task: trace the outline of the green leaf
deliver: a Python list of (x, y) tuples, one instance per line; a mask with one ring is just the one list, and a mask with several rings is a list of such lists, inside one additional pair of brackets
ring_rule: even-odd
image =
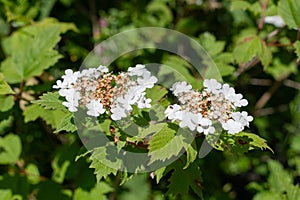
[(37, 104), (46, 109), (59, 109), (66, 110), (66, 107), (62, 105), (63, 100), (59, 100), (60, 94), (59, 96), (58, 92), (48, 92), (39, 97), (41, 99), (32, 101), (32, 103)]
[(11, 94), (15, 94), (15, 93), (7, 83), (5, 82), (4, 77), (2, 73), (0, 73), (0, 95)]
[(233, 52), (233, 55), (237, 63), (246, 63), (248, 62), (256, 56), (258, 56), (262, 54), (263, 50), (263, 46), (262, 42), (260, 38), (256, 36), (251, 37), (253, 38), (245, 38), (244, 41), (236, 46)]
[(255, 134), (252, 133), (242, 132), (239, 134), (236, 135), (239, 136), (243, 136), (241, 137), (245, 136), (249, 138), (250, 139), (249, 146), (249, 150), (256, 149), (260, 149), (262, 150), (267, 149), (271, 151), (273, 153), (274, 153), (272, 149), (267, 145), (267, 141), (264, 139)]
[(95, 148), (91, 156), (90, 157), (91, 162), (90, 167), (95, 169), (94, 174), (96, 174), (97, 181), (98, 181), (99, 183), (102, 178), (106, 179), (108, 175), (112, 174), (116, 175), (121, 166), (121, 161), (116, 158), (115, 162), (113, 162), (107, 159), (107, 148), (105, 147), (97, 147), (99, 148)]
[(54, 110), (45, 109), (36, 104), (31, 104), (33, 105), (28, 106), (26, 110), (23, 112), (24, 118), (25, 123), (32, 121), (35, 121), (38, 117), (42, 118), (49, 126), (50, 124), (53, 129), (57, 129), (53, 133), (57, 133), (61, 131), (73, 132), (77, 130), (76, 126), (72, 123), (73, 118), (73, 114), (71, 113), (67, 110), (62, 110), (58, 109)]
[(40, 175), (39, 171), (38, 166), (37, 166), (34, 164), (31, 163), (27, 165), (26, 168), (27, 175), (28, 181), (32, 184), (36, 184), (40, 182)]
[(293, 45), (295, 49), (295, 52), (298, 58), (297, 59), (298, 63), (300, 60), (300, 42), (298, 39)]
[(161, 179), (163, 176), (166, 169), (166, 167), (161, 167), (163, 168), (160, 168), (155, 171), (156, 183), (158, 184)]
[(146, 97), (152, 99), (151, 104), (157, 104), (168, 92), (168, 91), (165, 87), (157, 85), (156, 84), (153, 88), (149, 89), (147, 89), (146, 93)]
[(145, 137), (151, 134), (153, 134), (157, 132), (162, 130), (166, 125), (165, 123), (158, 123), (156, 124), (150, 124), (147, 128), (143, 129), (140, 131), (141, 133), (140, 137), (144, 138)]
[(262, 50), (261, 54), (258, 55), (259, 59), (260, 59), (262, 64), (264, 66), (264, 70), (265, 69), (269, 66), (272, 61), (272, 56), (273, 58), (271, 50), (266, 46), (267, 45), (263, 43), (262, 48)]
[(288, 172), (284, 170), (281, 164), (277, 161), (273, 160), (269, 160), (268, 163), (268, 167), (270, 171), (270, 176), (269, 174), (268, 182), (270, 185), (270, 189), (273, 191), (285, 192), (287, 191), (287, 187), (292, 184), (292, 179)]
[(185, 169), (192, 163), (196, 160), (197, 156), (197, 151), (198, 153), (196, 143), (194, 140), (193, 143), (190, 145), (188, 147), (186, 151), (187, 155), (187, 160), (186, 164), (183, 169)]
[(26, 27), (20, 29), (16, 31), (8, 38), (3, 42), (3, 46), (5, 53), (7, 57), (1, 64), (1, 70), (6, 78), (7, 82), (12, 83), (18, 83), (31, 77), (40, 75), (44, 70), (52, 66), (62, 57), (54, 48), (61, 39), (60, 34), (61, 34), (69, 30), (76, 30), (76, 28), (73, 24), (69, 23), (61, 23), (53, 19), (46, 19), (42, 21)]
[(216, 65), (220, 71), (221, 75), (223, 76), (232, 75), (235, 70), (235, 66), (234, 68), (230, 63), (234, 62), (232, 57), (233, 57), (232, 53), (224, 52), (226, 53), (222, 53), (214, 57), (213, 58), (214, 61)]
[(175, 196), (179, 195), (182, 197), (179, 199), (185, 199), (185, 198), (188, 194), (190, 189), (191, 189), (197, 194), (200, 199), (203, 199), (201, 181), (202, 183), (202, 178), (201, 173), (202, 175), (200, 168), (195, 162), (191, 164), (188, 168), (184, 169), (183, 168), (183, 163), (177, 160), (169, 166), (167, 171), (169, 171), (173, 170), (172, 174), (169, 180), (169, 182), (167, 194), (171, 194)]
[(271, 191), (273, 192), (269, 191), (265, 191), (261, 192), (255, 195), (253, 199), (254, 200), (282, 200), (283, 198), (281, 194), (277, 192)]
[[(170, 88), (173, 84), (174, 82), (179, 81), (188, 81), (193, 87), (194, 88), (199, 88), (200, 86), (199, 81), (196, 81), (194, 76), (192, 76), (190, 71), (194, 69), (189, 63), (181, 58), (177, 56), (169, 55), (164, 57), (162, 63), (165, 65), (162, 65), (159, 69), (159, 74), (158, 72), (159, 81), (163, 83), (165, 87)], [(196, 71), (197, 75), (200, 73)]]
[(278, 3), (278, 13), (283, 19), (290, 29), (300, 28), (300, 18), (299, 14), (300, 6), (300, 1), (294, 0), (280, 0)]
[(41, 0), (40, 13), (39, 19), (41, 19), (39, 20), (46, 18), (44, 17), (48, 17), (51, 11), (57, 0)]
[(234, 10), (240, 10), (238, 9), (246, 10), (250, 8), (251, 6), (252, 5), (248, 2), (243, 0), (236, 0), (231, 2), (231, 7), (229, 8), (233, 11)]
[(71, 163), (69, 160), (64, 160), (60, 162), (59, 162), (60, 157), (58, 156), (56, 156), (52, 162), (51, 164), (53, 169), (52, 178), (52, 180), (58, 183), (62, 184), (65, 178), (66, 173)]
[(101, 182), (97, 184), (96, 184), (94, 188), (93, 188), (89, 191), (87, 191), (81, 188), (76, 189), (73, 198), (73, 200), (106, 200), (107, 198), (105, 194), (106, 194), (113, 191), (113, 188), (106, 183), (105, 182)]
[(77, 161), (81, 158), (85, 157), (87, 155), (93, 151), (91, 151), (86, 149), (85, 146), (82, 146), (78, 152), (77, 153), (77, 157), (76, 155), (75, 161)]
[(13, 199), (12, 191), (8, 189), (0, 189), (0, 199), (3, 200), (13, 200), (14, 198)]
[(267, 149), (273, 152), (273, 150), (267, 145), (266, 140), (262, 138), (255, 134), (251, 133), (244, 132), (240, 132), (240, 133), (234, 135), (230, 134), (222, 133), (218, 139), (215, 143), (213, 143), (214, 139), (214, 137), (217, 137), (217, 135), (208, 135), (206, 138), (208, 143), (212, 145), (216, 149), (222, 151), (231, 151), (237, 153), (241, 153), (246, 152), (250, 150), (256, 149), (260, 149), (262, 150)]
[(13, 107), (15, 102), (14, 101), (14, 97), (10, 95), (11, 96), (1, 95), (0, 96), (0, 103), (1, 107), (0, 108), (0, 112), (5, 112), (9, 110)]
[(62, 131), (71, 132), (75, 132), (77, 130), (76, 125), (75, 126), (72, 122), (74, 117), (73, 114), (74, 113), (67, 113), (67, 114), (61, 117), (61, 121), (54, 127), (53, 128), (57, 129), (53, 132), (56, 133), (58, 133)]
[(292, 73), (296, 74), (298, 71), (296, 63), (292, 62), (288, 64), (282, 63), (281, 59), (279, 57), (275, 57), (271, 65), (265, 70), (268, 74), (272, 75), (275, 79), (278, 79), (282, 77), (282, 75), (287, 74), (285, 75)]
[(183, 150), (187, 150), (187, 149), (194, 139), (192, 134), (188, 131), (179, 128), (174, 124), (168, 123), (170, 124), (165, 124), (165, 126), (159, 131), (155, 133), (152, 137), (149, 147), (149, 156), (151, 156), (150, 160), (150, 164), (157, 160), (164, 161), (168, 160), (169, 159), (173, 156), (177, 156), (181, 153), (183, 153)]
[(19, 136), (13, 134), (9, 134), (4, 137), (1, 137), (0, 140), (0, 164), (13, 164), (17, 162), (21, 153), (22, 148), (21, 141), (19, 137)]
[(215, 36), (210, 33), (207, 32), (200, 35), (199, 40), (200, 43), (203, 47), (208, 53), (209, 55), (213, 57), (218, 54), (219, 54), (223, 51), (225, 46), (225, 42), (223, 41), (216, 41), (216, 40)]
[(122, 193), (121, 193), (117, 199), (124, 200), (148, 200), (151, 193), (149, 192), (151, 192), (149, 183), (147, 183), (148, 174), (139, 174), (134, 176), (122, 186), (128, 190)]

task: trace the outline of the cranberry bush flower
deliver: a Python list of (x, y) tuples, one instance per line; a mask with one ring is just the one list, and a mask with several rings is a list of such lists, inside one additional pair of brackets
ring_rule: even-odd
[(202, 133), (206, 135), (211, 134), (215, 132), (214, 124), (218, 122), (221, 124), (222, 128), (230, 134), (235, 134), (242, 131), (245, 126), (249, 126), (249, 122), (253, 121), (253, 117), (248, 115), (246, 111), (239, 112), (237, 109), (248, 104), (248, 101), (240, 94), (235, 93), (235, 90), (227, 84), (222, 84), (213, 79), (208, 80), (206, 79), (203, 84), (205, 88), (201, 91), (193, 90), (191, 85), (184, 81), (174, 83), (171, 90), (178, 99), (180, 105), (176, 104), (168, 106), (165, 112), (166, 117), (173, 122), (178, 120), (180, 128), (187, 127), (192, 131), (197, 131), (198, 133)]
[(58, 93), (66, 99), (63, 105), (67, 107), (70, 112), (74, 112), (78, 111), (78, 107), (82, 106), (87, 109), (87, 115), (97, 117), (105, 113), (110, 114), (113, 120), (119, 120), (122, 118), (127, 116), (130, 111), (132, 111), (132, 105), (135, 105), (139, 108), (150, 108), (151, 99), (145, 97), (147, 88), (152, 88), (157, 81), (157, 77), (151, 76), (150, 72), (142, 65), (139, 64), (134, 67), (129, 67), (128, 71), (120, 73), (117, 75), (111, 74), (106, 66), (100, 66), (96, 68), (85, 69), (80, 72), (79, 71), (73, 72), (71, 69), (67, 69), (62, 77), (63, 80), (57, 80), (56, 84), (52, 88), (59, 89)]

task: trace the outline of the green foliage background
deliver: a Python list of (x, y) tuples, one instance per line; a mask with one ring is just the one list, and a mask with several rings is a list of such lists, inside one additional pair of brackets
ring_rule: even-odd
[[(300, 3), (296, 0), (157, 0), (102, 1), (92, 0), (87, 1), (73, 0), (0, 0), (0, 161), (0, 200), (25, 199), (72, 199), (76, 200), (95, 199), (156, 199), (256, 199), (300, 199), (299, 179), (300, 175), (300, 76), (299, 72), (300, 48)], [(232, 85), (250, 101), (247, 110), (255, 118), (246, 132), (233, 137), (224, 135), (211, 153), (203, 159), (197, 159), (193, 153), (199, 139), (190, 147), (186, 147), (187, 155), (166, 168), (156, 171), (156, 176), (153, 180), (148, 173), (135, 175), (104, 169), (86, 154), (72, 121), (73, 117), (61, 103), (58, 94), (52, 91), (52, 86), (68, 67), (77, 71), (83, 60), (96, 44), (122, 31), (144, 26), (156, 26), (177, 30), (193, 38), (203, 46), (214, 60), (224, 80)], [(172, 66), (184, 75), (194, 87), (201, 87), (199, 77), (188, 64), (165, 52), (154, 50), (142, 50), (121, 57), (112, 64), (114, 71), (126, 70), (130, 66), (140, 63), (156, 62)], [(271, 24), (264, 24), (264, 17), (278, 15), (284, 19), (286, 26), (278, 28)], [(164, 141), (162, 135), (156, 135), (157, 141)], [(163, 95), (155, 98), (159, 101), (167, 91), (160, 91)], [(165, 127), (164, 131), (170, 135), (172, 131)], [(157, 155), (156, 159), (164, 159), (161, 153)], [(268, 150), (265, 140), (274, 152)], [(101, 148), (92, 154), (101, 153)], [(161, 88), (155, 88), (153, 95)], [(167, 152), (172, 155), (176, 150)]]

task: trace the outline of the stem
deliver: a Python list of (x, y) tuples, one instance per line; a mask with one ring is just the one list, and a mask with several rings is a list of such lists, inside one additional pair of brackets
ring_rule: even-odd
[(117, 196), (118, 191), (120, 183), (121, 183), (121, 172), (118, 172), (118, 176), (117, 174), (116, 179), (114, 185), (114, 190), (109, 196), (108, 200), (115, 200)]
[(23, 174), (27, 176), (34, 176), (39, 178), (39, 180), (46, 180), (49, 178), (42, 176), (41, 176), (27, 172), (27, 171), (24, 166), (24, 163), (20, 160), (19, 159), (16, 163), (16, 165), (20, 170), (20, 174)]
[(266, 0), (265, 4), (263, 1), (264, 0), (260, 0), (260, 2), (262, 9), (262, 13), (261, 18), (258, 25), (258, 31), (259, 33), (262, 29), (264, 25), (264, 20), (266, 12), (266, 11), (268, 4), (268, 0)]

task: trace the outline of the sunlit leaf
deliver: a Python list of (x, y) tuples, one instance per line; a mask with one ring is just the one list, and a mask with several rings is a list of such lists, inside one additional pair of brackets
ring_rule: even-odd
[(0, 73), (0, 95), (10, 94), (14, 94), (15, 93), (7, 83), (5, 82), (4, 77), (2, 73)]
[(18, 83), (31, 77), (40, 75), (46, 69), (52, 66), (62, 57), (54, 48), (57, 44), (61, 38), (60, 34), (64, 33), (69, 30), (76, 30), (74, 24), (68, 23), (61, 23), (53, 19), (46, 19), (42, 21), (29, 26), (24, 27), (19, 30), (14, 32), (11, 37), (7, 38), (3, 43), (4, 50), (7, 57), (1, 64), (1, 69), (8, 83)]
[(300, 1), (294, 0), (280, 0), (278, 3), (278, 12), (288, 26), (290, 29), (300, 28), (300, 19), (299, 15), (300, 5)]
[(300, 42), (298, 39), (293, 45), (295, 49), (295, 52), (298, 58), (297, 59), (298, 63), (300, 60)]
[(65, 110), (66, 108), (66, 107), (62, 105), (62, 100), (59, 100), (59, 96), (58, 92), (47, 92), (49, 93), (45, 93), (41, 96), (40, 96), (38, 100), (32, 101), (32, 103), (37, 104), (45, 108), (46, 109), (60, 109)]
[(17, 162), (21, 153), (22, 149), (22, 145), (19, 136), (13, 134), (9, 134), (4, 137), (1, 137), (0, 140), (0, 164), (13, 164)]
[(1, 95), (0, 96), (0, 103), (1, 107), (0, 108), (0, 112), (5, 112), (11, 109), (14, 105), (15, 101), (14, 102), (14, 97), (10, 95), (11, 96)]
[(155, 161), (159, 160), (161, 161), (165, 161), (169, 159), (173, 156), (177, 156), (185, 151), (193, 141), (193, 136), (189, 131), (185, 131), (182, 129), (178, 129), (177, 125), (171, 124), (166, 124), (164, 127), (153, 135), (149, 146), (150, 163), (152, 163)]

